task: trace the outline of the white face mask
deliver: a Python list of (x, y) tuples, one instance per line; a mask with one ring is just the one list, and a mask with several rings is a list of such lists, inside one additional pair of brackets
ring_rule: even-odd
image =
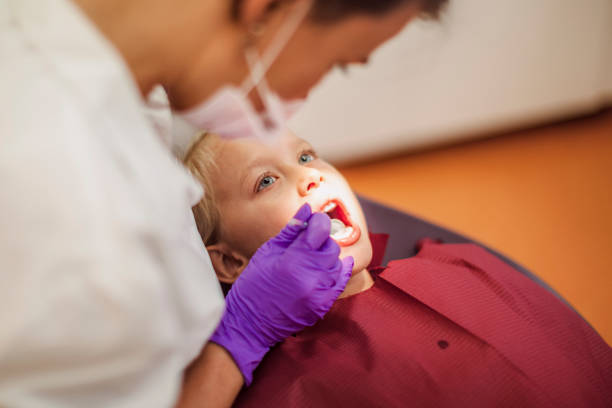
[[(281, 27), (275, 39), (261, 58), (254, 48), (246, 49), (245, 54), (250, 74), (240, 87), (229, 85), (223, 86), (210, 97), (199, 105), (187, 111), (179, 113), (180, 117), (198, 129), (217, 134), (226, 138), (252, 137), (267, 140), (272, 140), (284, 130), (288, 119), (299, 109), (303, 100), (285, 101), (270, 89), (265, 78), (265, 74), (296, 31), (298, 27), (310, 9), (311, 1), (299, 1), (296, 10)], [(265, 111), (261, 113), (256, 112), (247, 95), (255, 89), (264, 105)]]

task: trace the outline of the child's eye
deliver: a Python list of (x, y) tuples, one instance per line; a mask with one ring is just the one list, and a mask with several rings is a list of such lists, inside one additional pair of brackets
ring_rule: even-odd
[(268, 175), (264, 177), (258, 182), (256, 189), (257, 192), (261, 191), (266, 188), (273, 184), (277, 179), (276, 177), (269, 175)]
[(305, 164), (315, 160), (316, 157), (314, 153), (310, 152), (305, 152), (300, 155), (298, 160), (300, 164)]

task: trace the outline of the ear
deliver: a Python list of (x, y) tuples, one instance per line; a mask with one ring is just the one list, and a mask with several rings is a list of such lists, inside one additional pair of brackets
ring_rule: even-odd
[(283, 0), (241, 0), (238, 11), (238, 20), (245, 25), (250, 26), (256, 23), (264, 21), (267, 17), (268, 12), (276, 8)]
[(206, 247), (215, 271), (219, 281), (230, 284), (233, 284), (240, 275), (249, 262), (249, 259), (235, 251), (231, 250), (227, 244), (223, 243), (218, 243)]

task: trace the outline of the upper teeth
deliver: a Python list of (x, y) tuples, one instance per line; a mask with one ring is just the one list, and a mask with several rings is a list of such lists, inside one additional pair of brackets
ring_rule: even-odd
[(336, 208), (337, 204), (334, 202), (330, 202), (323, 208), (323, 212), (329, 212)]

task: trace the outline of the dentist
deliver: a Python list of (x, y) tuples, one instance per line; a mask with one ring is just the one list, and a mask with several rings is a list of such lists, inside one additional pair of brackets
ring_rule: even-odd
[(370, 53), (414, 17), (435, 15), (444, 1), (440, 0), (17, 0), (0, 0), (0, 295), (0, 407), (81, 407), (230, 406), (242, 386), (251, 382), (254, 370), (271, 346), (321, 319), (344, 288), (352, 270), (352, 259), (338, 259), (339, 249), (329, 237), (329, 219), (304, 207), (279, 235), (261, 247), (224, 301), (209, 260), (196, 229), (190, 209), (205, 193), (173, 156), (154, 124), (145, 116), (145, 101), (155, 86), (162, 85), (176, 114), (191, 125), (230, 137), (273, 138), (311, 87), (333, 66), (366, 61)]

